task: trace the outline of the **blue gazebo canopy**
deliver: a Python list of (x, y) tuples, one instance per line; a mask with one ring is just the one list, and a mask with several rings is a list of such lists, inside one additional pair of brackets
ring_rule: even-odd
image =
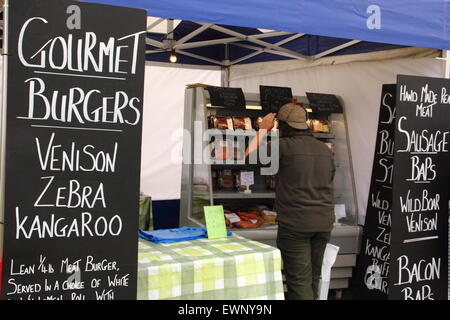
[[(91, 2), (147, 9), (148, 16), (166, 18), (162, 19), (155, 18), (149, 25), (147, 37), (147, 60), (167, 62), (171, 51), (176, 50), (180, 63), (197, 64), (215, 64), (225, 66), (234, 64), (289, 59), (315, 59), (325, 56), (360, 53), (398, 48), (404, 46), (412, 46), (439, 49), (450, 49), (450, 0), (341, 0), (337, 1), (315, 0), (230, 0), (224, 1), (206, 0), (91, 0)], [(152, 28), (168, 20), (165, 33), (155, 33)], [(182, 21), (177, 25), (171, 25), (174, 18)], [(262, 31), (256, 28), (270, 29)]]

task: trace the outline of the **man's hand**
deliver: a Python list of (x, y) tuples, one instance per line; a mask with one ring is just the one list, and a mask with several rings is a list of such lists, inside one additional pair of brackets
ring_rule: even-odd
[(270, 113), (263, 117), (263, 118), (260, 124), (259, 125), (259, 131), (258, 131), (256, 136), (251, 140), (247, 148), (244, 156), (244, 160), (248, 157), (250, 153), (251, 153), (257, 149), (262, 140), (270, 129), (272, 129), (274, 125), (274, 119), (276, 115), (276, 113)]
[(274, 124), (274, 119), (276, 115), (276, 113), (270, 113), (268, 114), (262, 118), (262, 120), (259, 126), (259, 129), (266, 130), (270, 130), (273, 128)]

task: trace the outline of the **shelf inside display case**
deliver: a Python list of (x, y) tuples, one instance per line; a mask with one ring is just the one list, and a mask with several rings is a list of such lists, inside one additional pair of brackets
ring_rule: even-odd
[(274, 199), (275, 197), (275, 192), (250, 192), (252, 193), (236, 192), (216, 191), (213, 195), (213, 199)]
[(243, 129), (232, 130), (226, 129), (228, 130), (214, 129), (210, 129), (209, 131), (208, 129), (208, 134), (210, 137), (217, 136), (230, 136), (232, 137), (237, 136), (241, 136), (252, 137), (256, 136), (257, 131), (255, 130), (241, 130)]
[(335, 139), (335, 135), (332, 133), (318, 133), (314, 132), (312, 133), (315, 138), (320, 139)]
[(233, 169), (244, 168), (244, 166), (246, 170), (258, 170), (261, 168), (266, 167), (268, 166), (260, 163), (254, 164), (245, 163), (235, 160), (231, 161), (213, 160), (211, 162), (211, 169), (215, 170), (220, 169)]

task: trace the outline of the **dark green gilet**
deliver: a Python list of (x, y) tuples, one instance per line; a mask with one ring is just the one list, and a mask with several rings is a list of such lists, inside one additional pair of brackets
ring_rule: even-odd
[(309, 133), (297, 133), (292, 136), (280, 138), (279, 142), (280, 154), (280, 167), (277, 175), (275, 208), (278, 214), (278, 222), (280, 226), (294, 231), (305, 232), (328, 232), (332, 230), (334, 221), (333, 182), (335, 167), (332, 153), (326, 145), (315, 138)]

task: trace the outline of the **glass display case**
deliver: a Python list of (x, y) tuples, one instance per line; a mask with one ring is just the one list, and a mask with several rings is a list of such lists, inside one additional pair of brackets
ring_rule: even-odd
[[(233, 206), (239, 207), (259, 204), (272, 206), (275, 196), (273, 175), (276, 174), (276, 164), (257, 156), (253, 159), (243, 160), (243, 152), (251, 139), (257, 134), (257, 119), (268, 113), (260, 108), (258, 94), (245, 94), (247, 108), (243, 109), (226, 108), (210, 104), (208, 91), (201, 87), (186, 89), (185, 99), (182, 182), (181, 199), (180, 225), (204, 225), (203, 206), (223, 204), (224, 207)], [(297, 101), (304, 103), (309, 113), (309, 117), (314, 136), (328, 145), (334, 154), (336, 170), (334, 185), (337, 222), (342, 225), (354, 226), (358, 224), (358, 215), (355, 200), (355, 191), (347, 137), (346, 123), (344, 113), (318, 113), (309, 107), (306, 97), (296, 96)], [(246, 193), (236, 185), (239, 171), (252, 171), (254, 175), (254, 183), (250, 188), (252, 193)], [(268, 133), (268, 140), (278, 139), (278, 132), (276, 129)], [(267, 224), (260, 227), (245, 231), (252, 232), (267, 228)], [(249, 119), (248, 123), (238, 124), (236, 120)], [(220, 124), (214, 126), (213, 121)]]
[[(185, 97), (182, 177), (180, 212), (180, 226), (204, 226), (203, 207), (209, 205), (224, 205), (227, 224), (231, 231), (248, 238), (276, 246), (277, 225), (274, 218), (275, 182), (274, 176), (278, 168), (278, 164), (259, 154), (243, 161), (243, 153), (250, 140), (256, 135), (258, 118), (268, 113), (260, 106), (259, 93), (245, 93), (246, 109), (211, 105), (208, 90), (202, 87), (186, 88)], [(336, 170), (334, 182), (334, 199), (337, 219), (333, 230), (331, 243), (340, 247), (341, 261), (337, 261), (342, 270), (346, 269), (345, 281), (334, 287), (346, 287), (347, 281), (356, 260), (356, 254), (359, 249), (359, 239), (361, 232), (358, 222), (358, 216), (350, 150), (348, 142), (345, 108), (343, 113), (319, 113), (310, 107), (306, 96), (295, 96), (298, 102), (303, 103), (308, 111), (314, 136), (325, 143), (334, 153)], [(254, 183), (249, 187), (252, 192), (246, 192), (239, 182), (241, 171), (252, 172)], [(268, 133), (268, 140), (272, 142), (279, 138), (278, 131), (274, 129)], [(235, 219), (241, 219), (251, 222), (239, 224)]]

